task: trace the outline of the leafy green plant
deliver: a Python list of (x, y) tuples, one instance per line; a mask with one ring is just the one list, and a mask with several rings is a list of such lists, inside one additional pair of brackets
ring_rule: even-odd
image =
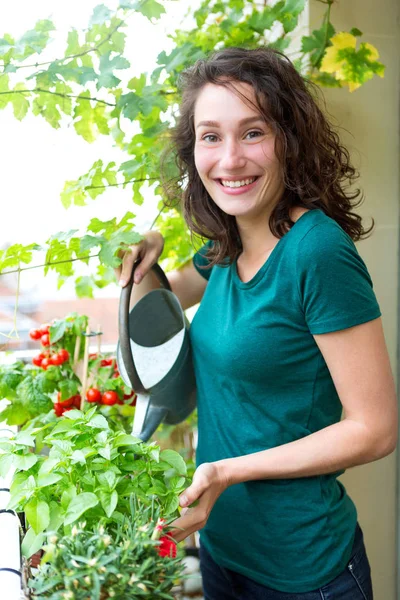
[[(291, 37), (305, 8), (305, 0), (280, 0), (273, 5), (252, 0), (204, 0), (188, 10), (187, 23), (197, 23), (190, 26), (185, 23), (170, 36), (174, 46), (169, 53), (162, 51), (152, 72), (132, 78), (126, 76), (131, 62), (124, 56), (126, 35), (124, 29), (131, 15), (139, 12), (153, 22), (163, 14), (168, 3), (154, 0), (121, 0), (114, 11), (102, 4), (95, 8), (86, 29), (69, 31), (64, 55), (42, 63), (39, 55), (50, 43), (54, 28), (53, 22), (43, 20), (18, 40), (6, 33), (0, 41), (0, 109), (12, 104), (15, 117), (21, 121), (29, 112), (41, 117), (54, 128), (60, 128), (65, 121), (90, 144), (100, 136), (106, 136), (127, 155), (120, 165), (98, 158), (86, 173), (66, 182), (60, 198), (65, 207), (88, 204), (111, 187), (119, 186), (131, 190), (132, 203), (140, 205), (145, 201), (145, 190), (150, 188), (160, 197), (158, 227), (166, 238), (163, 266), (172, 269), (188, 260), (192, 253), (189, 234), (177, 206), (166, 211), (160, 176), (160, 162), (176, 119), (179, 99), (178, 76), (183, 69), (216, 48), (227, 46), (257, 47), (263, 43), (290, 54)], [(45, 249), (45, 272), (51, 268), (59, 275), (59, 287), (69, 278), (75, 276), (75, 260), (87, 264), (92, 256), (101, 261), (86, 275), (74, 278), (77, 296), (92, 296), (94, 287), (104, 287), (114, 281), (113, 268), (119, 264), (119, 252), (142, 238), (134, 230), (134, 214), (129, 210), (120, 222), (92, 219), (84, 233), (77, 230), (55, 233), (45, 243), (15, 244), (0, 252), (0, 272), (20, 271)], [(382, 77), (384, 73), (377, 49), (367, 42), (361, 42), (357, 51), (356, 44), (362, 33), (355, 26), (348, 32), (336, 32), (330, 15), (335, 0), (317, 0), (327, 6), (320, 28), (303, 37), (300, 52), (291, 57), (300, 71), (322, 86), (348, 87), (352, 91), (376, 75)], [(166, 180), (178, 176), (173, 160), (164, 163)]]
[(151, 598), (155, 600), (173, 600), (170, 590), (182, 573), (182, 565), (180, 557), (168, 556), (161, 552), (157, 532), (159, 509), (153, 506), (139, 510), (132, 498), (131, 505), (131, 513), (119, 523), (113, 523), (106, 529), (103, 525), (97, 526), (92, 530), (83, 523), (78, 523), (69, 535), (59, 536), (52, 535), (45, 549), (45, 553), (38, 571), (30, 582), (34, 598), (53, 600), (73, 599), (78, 600), (103, 600), (107, 598), (115, 598), (119, 600), (130, 600), (134, 598)]
[[(57, 421), (53, 415), (50, 422), (38, 424), (39, 419), (32, 421), (21, 431), (11, 438), (0, 438), (0, 476), (5, 476), (11, 467), (15, 472), (11, 485), (11, 498), (8, 508), (23, 512), (30, 527), (25, 536), (23, 546), (24, 555), (30, 556), (42, 546), (48, 533), (58, 531), (62, 526), (65, 533), (70, 533), (73, 525), (84, 515), (89, 527), (97, 523), (120, 522), (129, 511), (129, 498), (131, 494), (144, 506), (157, 505), (162, 517), (178, 516), (179, 495), (187, 485), (185, 462), (177, 452), (168, 449), (163, 451), (154, 443), (148, 444), (122, 431), (112, 431), (106, 418), (99, 413), (99, 407), (95, 406), (84, 412), (73, 408)], [(48, 455), (33, 452), (44, 445), (48, 448)]]
[[(81, 408), (82, 381), (78, 373), (84, 357), (85, 334), (88, 323), (88, 316), (71, 313), (63, 319), (54, 320), (52, 324), (44, 324), (30, 332), (31, 338), (41, 345), (41, 352), (32, 359), (32, 365), (17, 361), (10, 365), (0, 365), (0, 399), (6, 399), (10, 403), (1, 412), (1, 419), (10, 425), (23, 425), (34, 417), (47, 413), (54, 407), (55, 414), (59, 416), (74, 407)], [(119, 374), (115, 359), (98, 352), (88, 356), (88, 375), (85, 401), (103, 403), (103, 413), (111, 418), (112, 427), (128, 430), (132, 423), (136, 399), (135, 392), (126, 386)], [(110, 409), (114, 404), (118, 404), (118, 408)]]

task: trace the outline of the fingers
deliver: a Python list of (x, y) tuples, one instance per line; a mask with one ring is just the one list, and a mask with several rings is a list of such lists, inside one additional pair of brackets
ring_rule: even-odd
[(135, 271), (134, 277), (134, 281), (137, 285), (142, 280), (145, 275), (149, 272), (152, 267), (157, 261), (158, 255), (156, 250), (152, 249), (147, 251), (143, 255), (140, 262)]
[[(130, 247), (130, 248), (123, 253), (122, 259), (122, 263), (118, 269), (118, 275), (116, 269), (116, 273), (118, 280), (119, 286), (124, 287), (129, 282), (132, 272), (133, 266), (138, 259), (140, 259), (145, 252), (146, 246), (146, 240), (142, 240), (140, 243)], [(138, 283), (137, 278), (137, 274), (135, 270), (135, 275), (134, 279), (135, 283)]]
[(186, 509), (185, 513), (183, 514), (170, 525), (174, 528), (167, 533), (178, 543), (180, 542), (193, 533), (204, 527), (207, 521), (207, 514), (204, 509), (199, 506), (192, 509)]
[(189, 506), (198, 499), (207, 490), (210, 485), (209, 468), (209, 463), (204, 463), (198, 467), (194, 474), (193, 479), (191, 484), (181, 495), (179, 500), (181, 507), (185, 507)]

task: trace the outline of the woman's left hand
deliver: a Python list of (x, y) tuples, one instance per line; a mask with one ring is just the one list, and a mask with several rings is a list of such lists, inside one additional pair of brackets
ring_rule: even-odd
[(199, 500), (198, 504), (192, 508), (184, 508), (181, 513), (181, 516), (170, 524), (171, 529), (169, 533), (178, 543), (191, 534), (204, 527), (211, 511), (216, 501), (223, 491), (227, 488), (229, 484), (225, 477), (219, 462), (214, 463), (205, 463), (199, 466), (195, 472), (193, 478), (191, 485), (183, 492), (180, 498), (180, 506), (187, 507), (197, 500)]

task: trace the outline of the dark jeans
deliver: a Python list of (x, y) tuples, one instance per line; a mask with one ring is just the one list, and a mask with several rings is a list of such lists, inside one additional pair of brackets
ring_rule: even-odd
[(200, 564), (203, 582), (205, 600), (373, 600), (372, 585), (370, 571), (370, 567), (364, 546), (362, 530), (357, 523), (356, 533), (350, 560), (343, 572), (333, 580), (321, 588), (304, 593), (282, 592), (274, 590), (256, 582), (240, 574), (219, 566), (215, 563), (204, 547), (200, 547)]

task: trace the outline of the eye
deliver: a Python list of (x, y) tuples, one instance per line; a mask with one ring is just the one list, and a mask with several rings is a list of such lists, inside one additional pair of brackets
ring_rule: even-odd
[(258, 130), (252, 130), (248, 132), (245, 137), (250, 139), (254, 139), (255, 138), (263, 135), (263, 132)]
[(201, 139), (207, 142), (212, 143), (218, 140), (217, 136), (214, 134), (207, 134), (203, 136), (202, 137)]

